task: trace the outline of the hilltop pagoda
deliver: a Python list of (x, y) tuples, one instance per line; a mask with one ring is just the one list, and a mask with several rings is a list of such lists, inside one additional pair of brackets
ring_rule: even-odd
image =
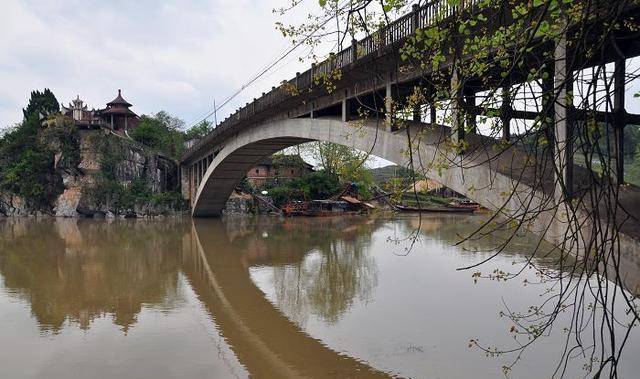
[(99, 112), (102, 119), (111, 126), (112, 129), (118, 131), (125, 131), (136, 127), (139, 121), (139, 117), (134, 112), (129, 109), (132, 105), (123, 98), (119, 88), (117, 97), (107, 104), (107, 108)]
[(116, 98), (107, 104), (107, 107), (103, 109), (95, 109), (89, 110), (79, 96), (70, 103), (68, 107), (62, 105), (61, 113), (66, 116), (72, 118), (76, 126), (81, 129), (89, 129), (106, 128), (123, 133), (127, 130), (130, 130), (138, 126), (139, 118), (134, 112), (129, 109), (132, 105), (123, 98), (120, 90), (118, 90), (118, 94)]

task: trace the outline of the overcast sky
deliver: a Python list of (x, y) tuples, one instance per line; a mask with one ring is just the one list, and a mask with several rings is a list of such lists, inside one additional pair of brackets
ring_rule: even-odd
[[(219, 102), (237, 89), (290, 44), (275, 29), (274, 23), (279, 19), (270, 10), (283, 5), (284, 0), (108, 0), (3, 0), (0, 16), (0, 128), (20, 121), (31, 90), (50, 88), (61, 102), (67, 103), (78, 95), (91, 107), (102, 107), (115, 97), (120, 87), (137, 114), (148, 114), (164, 110), (190, 123), (211, 110), (214, 98)], [(305, 64), (298, 63), (295, 54), (282, 63), (277, 70), (245, 91), (234, 104), (221, 111), (223, 116), (279, 82), (307, 68)], [(317, 1), (309, 1), (309, 6), (300, 10), (299, 14), (315, 10)]]

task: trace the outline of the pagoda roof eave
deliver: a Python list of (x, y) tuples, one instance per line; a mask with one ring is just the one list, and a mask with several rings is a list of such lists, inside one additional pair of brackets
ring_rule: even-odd
[(129, 109), (125, 108), (108, 108), (108, 109), (101, 111), (100, 114), (105, 115), (129, 115), (135, 117), (138, 115)]

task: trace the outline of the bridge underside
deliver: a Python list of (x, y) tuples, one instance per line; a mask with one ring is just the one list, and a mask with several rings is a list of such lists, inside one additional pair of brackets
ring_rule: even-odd
[(245, 176), (249, 170), (265, 158), (285, 148), (307, 142), (305, 139), (293, 137), (279, 137), (249, 143), (231, 152), (222, 160), (208, 172), (203, 181), (192, 210), (193, 217), (210, 217), (220, 216), (231, 193)]

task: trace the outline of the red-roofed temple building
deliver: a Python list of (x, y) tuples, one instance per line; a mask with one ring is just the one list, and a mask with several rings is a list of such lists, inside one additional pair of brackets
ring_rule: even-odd
[(106, 108), (97, 110), (88, 110), (88, 108), (79, 97), (79, 96), (69, 104), (69, 107), (62, 106), (62, 113), (67, 116), (72, 118), (78, 127), (88, 129), (102, 127), (106, 127), (118, 132), (122, 132), (136, 128), (139, 122), (139, 116), (129, 109), (132, 105), (123, 98), (120, 90), (118, 90), (118, 94), (116, 98), (108, 103)]
[(124, 100), (121, 94), (121, 90), (118, 90), (118, 96), (113, 100), (107, 104), (107, 108), (100, 112), (100, 116), (109, 123), (114, 130), (128, 130), (137, 127), (139, 117), (129, 109), (133, 105)]

